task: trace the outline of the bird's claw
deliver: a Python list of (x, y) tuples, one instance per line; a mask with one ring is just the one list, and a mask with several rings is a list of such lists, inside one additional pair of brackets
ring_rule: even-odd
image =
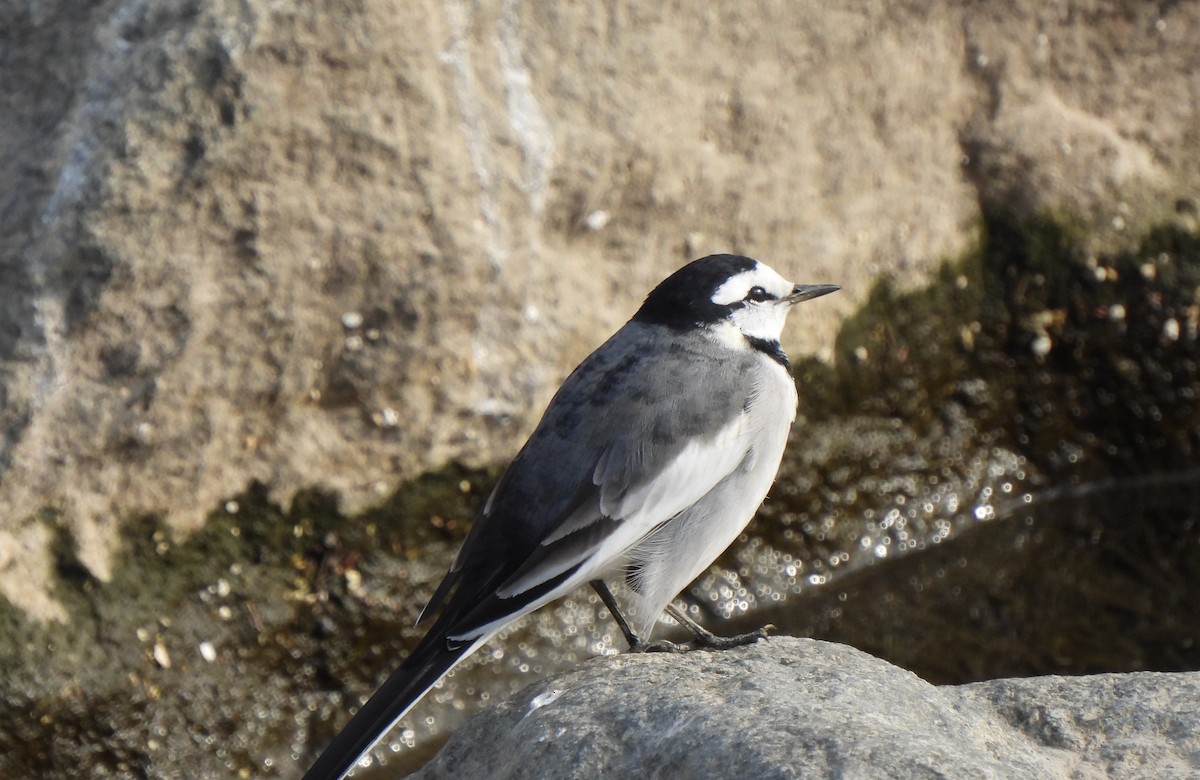
[(631, 648), (631, 652), (644, 652), (681, 653), (699, 649), (714, 650), (724, 650), (751, 644), (763, 639), (767, 639), (776, 628), (773, 624), (768, 624), (753, 631), (728, 637), (724, 637), (709, 633), (698, 635), (692, 640), (688, 642), (678, 643), (665, 640), (659, 640), (651, 642), (641, 642)]

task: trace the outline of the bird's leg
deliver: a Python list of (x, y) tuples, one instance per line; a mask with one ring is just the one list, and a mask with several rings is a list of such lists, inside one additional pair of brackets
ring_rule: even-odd
[(611, 592), (603, 581), (598, 578), (589, 582), (611, 614), (625, 638), (631, 651), (636, 651), (644, 642), (633, 631), (628, 621), (625, 617)]
[(754, 631), (727, 637), (718, 636), (705, 628), (673, 604), (667, 604), (666, 611), (669, 615), (693, 634), (694, 638), (689, 649), (698, 648), (705, 648), (722, 650), (754, 643), (761, 639), (766, 639), (775, 626), (768, 624)]
[(622, 632), (629, 646), (630, 652), (683, 652), (694, 648), (689, 644), (683, 645), (663, 640), (648, 642), (636, 635), (607, 586), (601, 579), (591, 580), (591, 585), (607, 608)]
[(637, 636), (608, 587), (601, 579), (591, 580), (591, 585), (613, 617), (628, 643), (631, 652), (684, 652), (696, 649), (726, 649), (752, 643), (767, 637), (768, 633), (775, 626), (768, 625), (755, 631), (730, 637), (720, 637), (707, 630), (672, 604), (667, 606), (667, 612), (694, 635), (694, 640), (687, 643), (677, 643), (664, 640), (649, 642)]

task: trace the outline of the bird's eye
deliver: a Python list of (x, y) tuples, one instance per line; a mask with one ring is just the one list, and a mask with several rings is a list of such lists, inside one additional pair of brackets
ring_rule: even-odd
[(763, 302), (775, 298), (761, 286), (754, 286), (747, 294), (745, 300), (756, 302)]

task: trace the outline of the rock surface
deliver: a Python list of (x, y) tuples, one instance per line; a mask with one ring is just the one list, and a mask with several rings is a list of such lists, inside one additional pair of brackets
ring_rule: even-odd
[[(254, 481), (284, 504), (303, 487), (328, 490), (351, 512), (376, 501), (405, 479), (454, 459), (476, 464), (504, 461), (569, 367), (626, 317), (652, 284), (685, 260), (716, 249), (749, 252), (806, 281), (836, 281), (846, 289), (825, 311), (849, 313), (881, 273), (919, 284), (939, 260), (974, 244), (982, 206), (1076, 214), (1099, 245), (1112, 246), (1134, 229), (1171, 219), (1194, 224), (1200, 168), (1196, 115), (1200, 16), (1194, 4), (1019, 3), (992, 10), (958, 2), (716, 6), (701, 13), (640, 3), (554, 7), (516, 2), (407, 6), (379, 0), (296, 7), (262, 1), (110, 0), (91, 4), (0, 2), (0, 181), (0, 593), (42, 620), (66, 616), (49, 587), (48, 530), (33, 518), (44, 508), (57, 510), (92, 575), (108, 577), (116, 528), (139, 513), (160, 513), (184, 531)], [(827, 346), (838, 318), (793, 322), (790, 347), (810, 351)]]
[(779, 636), (756, 646), (720, 653), (697, 652), (684, 655), (625, 655), (593, 661), (577, 670), (546, 680), (472, 719), (416, 777), (555, 777), (958, 778), (1081, 778), (1195, 777), (1200, 765), (1200, 674), (1143, 673), (999, 680), (938, 688), (907, 672), (847, 646)]

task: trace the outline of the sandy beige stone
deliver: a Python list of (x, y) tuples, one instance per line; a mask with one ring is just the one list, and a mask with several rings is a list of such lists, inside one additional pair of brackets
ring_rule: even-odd
[(0, 3), (4, 106), (0, 123), (0, 398), (0, 534), (27, 551), (0, 557), (0, 586), (11, 600), (43, 618), (60, 617), (38, 572), (49, 571), (36, 533), (21, 531), (39, 509), (52, 507), (74, 531), (84, 563), (105, 577), (116, 528), (138, 512), (163, 513), (178, 531), (195, 528), (220, 502), (258, 480), (282, 503), (308, 486), (334, 491), (350, 513), (376, 501), (401, 481), (448, 461), (499, 462), (509, 456), (569, 368), (626, 318), (653, 283), (690, 258), (716, 250), (752, 253), (801, 281), (841, 283), (846, 290), (786, 334), (792, 352), (827, 352), (840, 318), (856, 308), (881, 273), (918, 285), (937, 263), (974, 245), (983, 204), (1019, 211), (1059, 210), (1087, 219), (1100, 247), (1117, 245), (1142, 226), (1193, 214), (1200, 173), (1197, 123), (1200, 14), (1192, 4), (1062, 3), (719, 3), (703, 9), (640, 3), (406, 3), (360, 0), (321, 4), (112, 0), (91, 5)]

